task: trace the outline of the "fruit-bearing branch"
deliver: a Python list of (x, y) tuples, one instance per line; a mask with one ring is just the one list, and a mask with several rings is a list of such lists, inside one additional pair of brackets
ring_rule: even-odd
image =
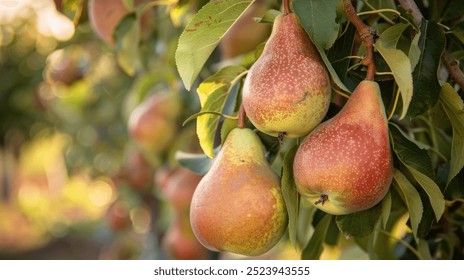
[(361, 64), (367, 67), (367, 73), (365, 79), (368, 80), (373, 81), (375, 76), (376, 70), (374, 60), (373, 52), (374, 48), (374, 44), (373, 29), (369, 26), (365, 24), (358, 16), (350, 0), (343, 0), (345, 13), (350, 22), (354, 25), (358, 32), (361, 39), (364, 43), (366, 50), (366, 57), (362, 60)]
[[(464, 89), (464, 74), (461, 70), (457, 61), (450, 55), (448, 51), (445, 50), (442, 56), (442, 61), (451, 76), (462, 89)], [(423, 18), (422, 14), (415, 2), (410, 0), (399, 0), (400, 5), (406, 10), (412, 14), (416, 24), (419, 26)]]

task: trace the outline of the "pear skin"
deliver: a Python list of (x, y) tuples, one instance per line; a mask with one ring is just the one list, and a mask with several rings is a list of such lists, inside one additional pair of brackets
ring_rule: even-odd
[(387, 192), (392, 180), (393, 168), (387, 121), (378, 83), (371, 81), (362, 81), (357, 87), (342, 110), (334, 117), (318, 126), (303, 142), (298, 149), (294, 161), (294, 176), (297, 189), (303, 197), (320, 209), (330, 214), (339, 215), (349, 214), (371, 208), (381, 201)]
[(287, 213), (280, 187), (280, 180), (278, 176), (271, 168), (265, 158), (261, 141), (253, 131), (247, 128), (235, 128), (229, 134), (222, 148), (209, 171), (200, 182), (196, 189), (191, 203), (190, 218), (193, 231), (200, 242), (207, 248), (214, 251), (224, 251), (251, 256), (260, 255), (271, 249), (280, 239), (286, 230), (287, 222)]
[(262, 54), (249, 70), (243, 88), (243, 105), (248, 117), (255, 127), (261, 131), (272, 136), (284, 135), (289, 138), (298, 138), (306, 135), (319, 124), (327, 113), (330, 102), (331, 90), (329, 76), (324, 64), (316, 48), (305, 31), (300, 25), (295, 14), (291, 13), (287, 15), (280, 15), (276, 18), (271, 35), (265, 46)]

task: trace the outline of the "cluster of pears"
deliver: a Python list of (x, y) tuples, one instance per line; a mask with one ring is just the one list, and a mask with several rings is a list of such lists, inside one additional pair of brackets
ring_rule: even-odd
[[(306, 137), (298, 149), (293, 162), (293, 176), (299, 193), (320, 209), (333, 215), (344, 215), (368, 209), (381, 201), (391, 185), (393, 165), (389, 141), (387, 121), (378, 83), (366, 80), (359, 84), (341, 111), (334, 117), (325, 122), (321, 123), (327, 113), (331, 97), (330, 77), (316, 47), (299, 23), (295, 14), (287, 13), (277, 16), (272, 31), (261, 55), (250, 69), (245, 80), (242, 93), (242, 104), (248, 118), (257, 129), (271, 136), (293, 138)], [(211, 168), (200, 182), (193, 196), (190, 213), (191, 225), (196, 236), (205, 247), (217, 251), (226, 251), (246, 255), (259, 255), (273, 247), (283, 234), (287, 225), (286, 207), (281, 193), (279, 176), (272, 170), (265, 158), (262, 143), (254, 131), (240, 125), (229, 133)]]
[(294, 161), (294, 177), (298, 192), (323, 211), (336, 215), (347, 214), (367, 209), (378, 203), (386, 195), (392, 179), (392, 159), (390, 147), (387, 122), (378, 84), (373, 81), (364, 81), (360, 83), (341, 112), (332, 119), (320, 124), (327, 112), (330, 100), (330, 83), (328, 74), (316, 48), (307, 34), (300, 25), (295, 14), (289, 13), (277, 17), (270, 37), (261, 56), (250, 69), (244, 84), (243, 93), (243, 104), (248, 117), (257, 129), (272, 136), (301, 137), (308, 135), (298, 149)]
[(194, 191), (202, 177), (184, 168), (176, 169), (160, 169), (156, 177), (156, 183), (163, 193), (166, 199), (173, 209), (174, 215), (173, 221), (170, 225), (163, 238), (162, 245), (164, 250), (169, 258), (181, 260), (206, 259), (210, 256), (210, 252), (200, 244), (193, 233), (190, 224), (189, 214), (190, 210), (190, 205)]

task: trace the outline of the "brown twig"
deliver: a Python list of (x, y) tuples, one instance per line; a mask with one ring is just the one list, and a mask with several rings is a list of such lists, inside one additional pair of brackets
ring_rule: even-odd
[(374, 48), (374, 44), (373, 29), (367, 25), (358, 17), (356, 12), (350, 0), (343, 0), (345, 12), (350, 22), (354, 25), (358, 32), (360, 37), (364, 44), (366, 49), (366, 56), (361, 63), (368, 68), (367, 73), (365, 79), (372, 81), (374, 80), (376, 70), (374, 60), (373, 52)]
[(244, 108), (243, 103), (242, 103), (239, 109), (238, 114), (238, 127), (241, 128), (245, 128), (246, 126), (246, 113)]
[[(454, 80), (460, 87), (462, 89), (464, 89), (464, 74), (460, 68), (458, 62), (451, 56), (447, 50), (445, 50), (442, 56), (442, 61), (451, 76)], [(403, 8), (412, 14), (416, 25), (420, 26), (421, 22), (422, 22), (423, 16), (420, 10), (416, 4), (413, 0), (397, 0)]]
[(285, 11), (285, 15), (287, 15), (291, 13), (290, 0), (283, 0), (284, 9)]

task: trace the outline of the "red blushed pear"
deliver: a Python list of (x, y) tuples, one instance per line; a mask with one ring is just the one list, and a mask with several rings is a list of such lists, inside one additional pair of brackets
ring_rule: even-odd
[[(89, 0), (88, 5), (88, 11), (90, 23), (92, 28), (97, 34), (97, 35), (107, 43), (111, 45), (115, 44), (113, 37), (114, 30), (124, 16), (131, 12), (124, 4), (123, 0)], [(150, 17), (154, 14), (149, 10), (142, 15), (142, 29), (148, 28)], [(138, 5), (149, 0), (135, 0), (133, 5)]]
[(162, 242), (162, 246), (165, 252), (169, 258), (179, 260), (197, 260), (208, 259), (211, 252), (204, 247), (196, 238), (192, 231), (188, 218), (182, 217), (177, 217), (166, 233)]
[(129, 117), (128, 124), (130, 135), (144, 152), (154, 153), (157, 154), (164, 151), (171, 144), (177, 130), (177, 118), (180, 111), (180, 100), (176, 94), (167, 92), (158, 92), (145, 100), (134, 109)]
[(250, 128), (235, 128), (229, 134), (211, 168), (198, 185), (193, 196), (190, 211), (190, 219), (193, 231), (197, 238), (206, 248), (216, 251), (225, 251), (250, 256), (263, 254), (272, 248), (280, 239), (284, 233), (287, 226), (287, 213), (280, 187), (280, 179), (265, 159), (263, 146), (259, 138)]
[(341, 111), (334, 117), (318, 126), (304, 141), (300, 146), (295, 156), (293, 168), (295, 181), (300, 194), (320, 209), (328, 213), (336, 215), (344, 215), (364, 210), (372, 207), (381, 201), (387, 192), (391, 183), (393, 168), (387, 121), (379, 87), (376, 82), (364, 80), (359, 84)]
[(245, 80), (242, 94), (244, 108), (248, 117), (255, 127), (261, 131), (272, 136), (284, 136), (290, 138), (298, 138), (306, 135), (320, 123), (326, 114), (330, 103), (331, 90), (329, 76), (317, 49), (310, 39), (308, 35), (300, 25), (295, 14), (291, 13), (286, 15), (279, 15), (275, 20), (271, 35), (265, 46), (262, 54), (250, 69)]

